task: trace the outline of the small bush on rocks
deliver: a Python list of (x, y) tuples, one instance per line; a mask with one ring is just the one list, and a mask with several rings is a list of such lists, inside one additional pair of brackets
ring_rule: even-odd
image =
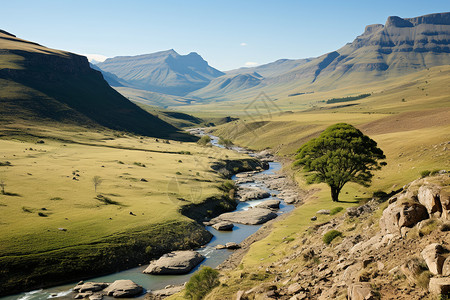
[(331, 241), (340, 236), (342, 236), (342, 232), (335, 230), (331, 230), (329, 231), (323, 235), (323, 242), (328, 245), (329, 243), (330, 245)]

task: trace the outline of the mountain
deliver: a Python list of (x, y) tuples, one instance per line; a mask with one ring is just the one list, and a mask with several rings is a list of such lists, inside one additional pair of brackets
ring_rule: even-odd
[(188, 95), (189, 97), (207, 99), (205, 98), (210, 98), (219, 97), (224, 94), (230, 95), (238, 92), (258, 86), (262, 81), (263, 77), (257, 72), (251, 73), (225, 75), (212, 80), (207, 86), (203, 88), (193, 92)]
[(228, 75), (249, 73), (256, 72), (266, 78), (270, 77), (274, 77), (280, 75), (289, 71), (310, 61), (311, 59), (280, 59), (276, 61), (255, 67), (245, 67), (225, 72)]
[(253, 68), (228, 71), (226, 76), (234, 74), (239, 74), (245, 71), (256, 72), (264, 76), (256, 86), (249, 85), (245, 88), (235, 91), (224, 89), (219, 85), (211, 86), (216, 82), (225, 77), (219, 77), (208, 86), (190, 94), (206, 100), (230, 100), (249, 101), (263, 91), (273, 98), (280, 99), (293, 95), (324, 91), (345, 87), (370, 83), (409, 74), (432, 67), (450, 64), (450, 13), (438, 13), (412, 18), (403, 18), (392, 16), (388, 18), (385, 25), (377, 24), (366, 26), (365, 31), (352, 42), (339, 49), (315, 58), (302, 60), (281, 60), (265, 65)]
[(89, 63), (86, 57), (63, 51), (50, 49), (35, 43), (21, 39), (4, 31), (0, 31), (0, 88), (2, 92), (0, 96), (0, 120), (9, 121), (25, 120), (31, 122), (49, 121), (70, 123), (79, 125), (102, 126), (117, 130), (122, 130), (155, 137), (191, 140), (192, 138), (175, 127), (150, 114), (125, 98), (109, 86), (100, 72), (90, 68)]
[(209, 66), (208, 64), (201, 56), (194, 52), (184, 55), (180, 55), (172, 49), (171, 50), (158, 52), (157, 53), (132, 56), (108, 58), (103, 62), (96, 65), (103, 71), (109, 72), (126, 81), (129, 87), (155, 92), (178, 96), (182, 96), (188, 93), (206, 86), (211, 80), (224, 74), (224, 73)]

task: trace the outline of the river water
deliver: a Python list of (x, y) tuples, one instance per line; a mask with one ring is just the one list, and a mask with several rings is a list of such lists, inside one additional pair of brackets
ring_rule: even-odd
[[(182, 284), (190, 279), (193, 273), (202, 266), (208, 266), (215, 268), (229, 257), (233, 251), (228, 249), (216, 250), (215, 246), (219, 244), (225, 245), (228, 242), (234, 242), (239, 243), (249, 236), (256, 232), (262, 225), (249, 225), (233, 224), (235, 225), (232, 231), (217, 231), (210, 226), (206, 227), (214, 236), (210, 242), (202, 248), (195, 250), (205, 256), (205, 260), (198, 266), (188, 274), (182, 275), (153, 275), (141, 273), (148, 266), (146, 265), (103, 276), (88, 279), (84, 281), (105, 282), (111, 282), (121, 279), (128, 279), (133, 281), (142, 286), (147, 290), (153, 290), (162, 289), (168, 285), (173, 285)], [(0, 300), (39, 300), (55, 298), (67, 298), (72, 299), (71, 289), (76, 285), (76, 282), (68, 284), (52, 287), (0, 298)], [(255, 186), (260, 187), (268, 191), (271, 195), (275, 195), (265, 199), (242, 202), (238, 204), (236, 211), (246, 210), (270, 199), (276, 199), (277, 191), (268, 189), (265, 185), (256, 183), (245, 183), (238, 186)], [(260, 172), (263, 174), (273, 174), (281, 169), (281, 163), (275, 162), (269, 162), (269, 169)], [(287, 205), (281, 200), (280, 209), (276, 212), (279, 214), (285, 213), (293, 209), (294, 205)], [(211, 136), (213, 146), (222, 147), (218, 142), (218, 137)], [(234, 150), (240, 151), (243, 149), (235, 147)], [(234, 175), (233, 180), (237, 178)]]

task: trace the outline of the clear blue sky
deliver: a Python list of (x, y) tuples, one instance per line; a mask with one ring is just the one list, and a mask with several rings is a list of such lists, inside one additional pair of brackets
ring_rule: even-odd
[(128, 0), (124, 1), (110, 0), (16, 0), (2, 2), (1, 7), (2, 16), (0, 28), (25, 39), (37, 42), (46, 46), (82, 54), (100, 54), (108, 57), (149, 53), (174, 48), (180, 55), (196, 51), (213, 66), (221, 70), (227, 70), (244, 66), (247, 63), (266, 63), (282, 58), (299, 58), (314, 57), (339, 48), (363, 32), (365, 24), (384, 23), (389, 15), (412, 17), (432, 13), (450, 11), (450, 1), (446, 0), (380, 0), (376, 1), (356, 0), (296, 1), (234, 0), (218, 1), (210, 0), (172, 1)]

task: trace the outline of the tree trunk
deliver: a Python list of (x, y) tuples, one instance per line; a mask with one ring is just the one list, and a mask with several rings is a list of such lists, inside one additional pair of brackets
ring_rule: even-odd
[(339, 198), (340, 189), (339, 189), (335, 187), (331, 186), (331, 193), (332, 201), (335, 202), (339, 202), (338, 196)]

